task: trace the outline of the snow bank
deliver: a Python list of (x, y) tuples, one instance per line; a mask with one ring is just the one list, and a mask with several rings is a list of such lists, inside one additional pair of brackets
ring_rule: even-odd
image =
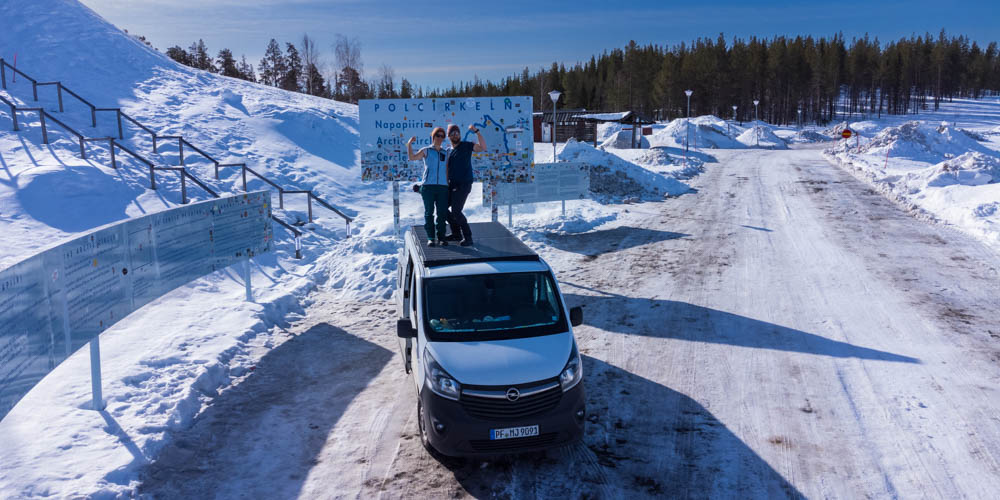
[(787, 143), (776, 135), (770, 127), (759, 124), (742, 132), (736, 139), (738, 142), (747, 147), (758, 147), (770, 149), (787, 149)]
[(692, 118), (689, 127), (687, 119), (675, 119), (665, 126), (654, 131), (650, 138), (650, 143), (655, 146), (662, 146), (683, 148), (688, 137), (690, 137), (690, 148), (727, 149), (741, 149), (747, 147), (729, 136), (730, 131), (737, 133), (743, 129), (732, 125), (727, 126), (727, 122), (717, 117), (709, 115)]
[(648, 198), (659, 198), (679, 195), (689, 191), (689, 186), (674, 179), (650, 171), (611, 153), (593, 147), (585, 143), (569, 140), (559, 155), (560, 161), (570, 161), (582, 163), (590, 166), (590, 175), (591, 191), (598, 194), (616, 197), (638, 196)]
[[(605, 148), (626, 149), (632, 149), (633, 132), (630, 130), (619, 130), (608, 137), (607, 139), (602, 142), (601, 146)], [(650, 147), (650, 143), (648, 139), (640, 134), (638, 137), (639, 143), (638, 149), (647, 149)]]
[(978, 186), (1000, 182), (1000, 158), (977, 152), (968, 152), (949, 160), (944, 161), (922, 170), (906, 174), (902, 181), (912, 194), (932, 188), (937, 188), (955, 185), (970, 186)]
[(961, 155), (967, 152), (975, 151), (987, 154), (996, 154), (983, 146), (967, 134), (950, 126), (935, 126), (918, 121), (911, 121), (895, 127), (889, 127), (881, 131), (861, 147), (859, 152), (865, 154), (878, 154), (920, 161), (935, 162)]

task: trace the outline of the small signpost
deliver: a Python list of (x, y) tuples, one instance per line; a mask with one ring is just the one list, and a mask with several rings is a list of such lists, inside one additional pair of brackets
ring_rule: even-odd
[(845, 128), (841, 133), (842, 138), (845, 140), (845, 154), (848, 150), (849, 146), (849, 140), (853, 134), (853, 133), (849, 128)]

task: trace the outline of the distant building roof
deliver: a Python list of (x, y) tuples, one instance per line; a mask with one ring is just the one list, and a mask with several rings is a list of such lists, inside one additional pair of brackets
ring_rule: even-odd
[(593, 113), (576, 115), (579, 118), (600, 121), (620, 121), (630, 117), (633, 113), (629, 110), (624, 112), (608, 113)]

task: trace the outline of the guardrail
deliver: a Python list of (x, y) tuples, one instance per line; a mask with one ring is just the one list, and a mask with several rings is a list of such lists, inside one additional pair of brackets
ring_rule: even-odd
[[(151, 136), (153, 153), (158, 153), (158, 141), (165, 139), (178, 141), (179, 165), (184, 166), (184, 145), (213, 163), (215, 178), (219, 179), (219, 167), (241, 167), (243, 192), (247, 191), (247, 171), (277, 190), (279, 197), (279, 208), (284, 209), (284, 194), (306, 194), (308, 220), (313, 223), (312, 200), (344, 219), (347, 227), (346, 237), (350, 237), (350, 223), (354, 220), (310, 190), (286, 190), (276, 183), (249, 168), (245, 163), (233, 163), (223, 164), (179, 135), (160, 135), (125, 113), (119, 108), (99, 108), (57, 81), (53, 82), (39, 82), (0, 58), (0, 81), (3, 89), (7, 89), (6, 74), (7, 67), (32, 83), (33, 100), (38, 101), (38, 86), (56, 85), (60, 113), (64, 111), (62, 92), (64, 91), (90, 108), (92, 126), (97, 127), (97, 112), (115, 112), (119, 140), (124, 140), (123, 118)], [(86, 158), (85, 143), (108, 141), (113, 169), (117, 167), (115, 148), (121, 149), (149, 167), (150, 189), (156, 189), (155, 170), (181, 171), (182, 204), (187, 204), (186, 187), (186, 179), (189, 179), (201, 188), (217, 197), (219, 196), (184, 168), (157, 167), (150, 161), (127, 148), (112, 137), (89, 138), (48, 114), (43, 108), (19, 107), (9, 100), (0, 95), (0, 101), (10, 107), (14, 131), (20, 131), (17, 119), (17, 111), (39, 112), (43, 138), (43, 143), (48, 144), (46, 117), (58, 124), (77, 137), (79, 141), (81, 158)], [(297, 255), (300, 255), (299, 246), (301, 233), (282, 221), (278, 221), (282, 226), (293, 231), (296, 237)]]

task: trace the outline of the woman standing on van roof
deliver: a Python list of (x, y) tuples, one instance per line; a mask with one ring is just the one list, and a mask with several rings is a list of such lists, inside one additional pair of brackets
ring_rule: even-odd
[[(423, 184), (420, 189), (424, 207), (425, 228), (429, 246), (435, 246), (438, 242), (443, 246), (449, 245), (445, 239), (446, 224), (448, 215), (448, 188), (447, 157), (446, 153), (442, 148), (442, 144), (445, 138), (445, 129), (436, 126), (431, 132), (431, 145), (423, 148), (414, 153), (411, 146), (417, 137), (411, 137), (407, 143), (407, 153), (410, 161), (424, 160)], [(437, 219), (435, 224), (435, 210)]]

